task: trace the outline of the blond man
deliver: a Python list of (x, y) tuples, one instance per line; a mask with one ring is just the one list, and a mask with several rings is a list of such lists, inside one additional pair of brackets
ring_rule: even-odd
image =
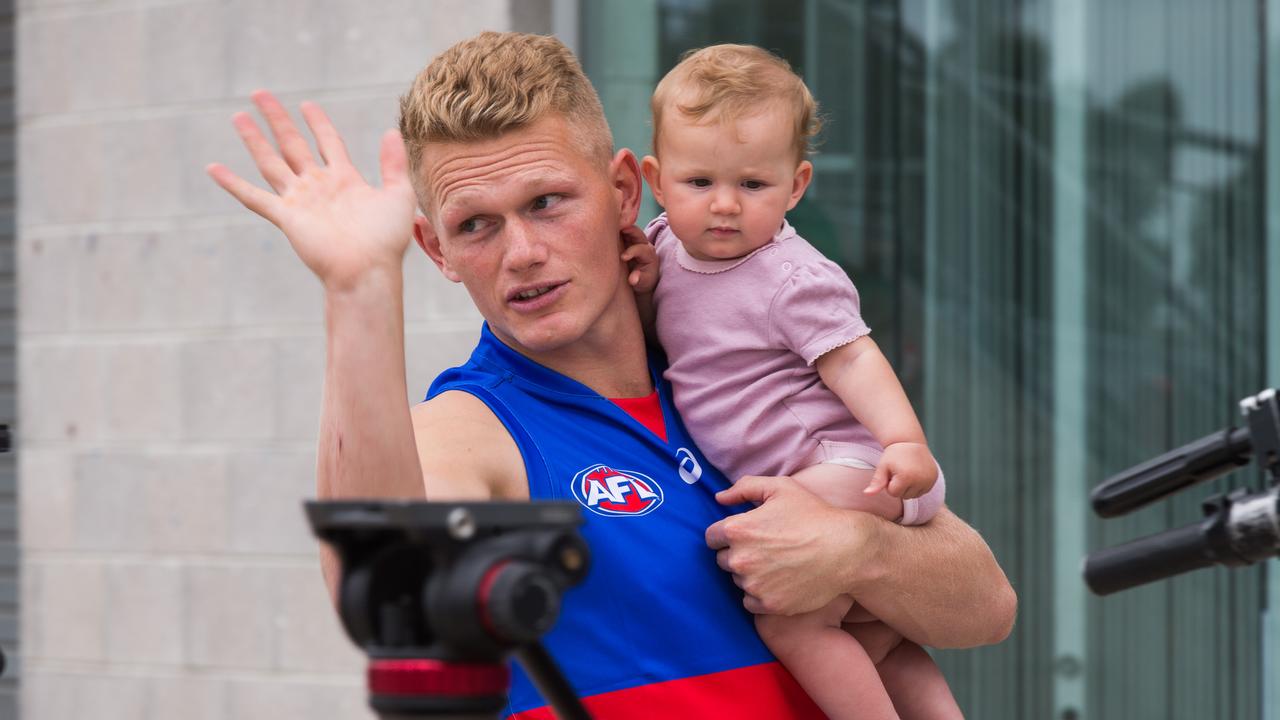
[[(654, 360), (649, 358), (621, 251), (634, 237), (642, 180), (631, 151), (614, 151), (598, 100), (573, 56), (553, 38), (485, 32), (444, 52), (424, 70), (402, 102), (401, 132), (382, 137), (382, 186), (368, 186), (351, 165), (339, 136), (321, 110), (308, 102), (301, 108), (324, 163), (318, 162), (281, 105), (265, 91), (252, 96), (276, 139), (277, 151), (245, 113), (232, 120), (273, 193), (256, 187), (216, 163), (208, 168), (215, 181), (249, 208), (277, 225), (324, 286), (328, 341), (317, 487), (321, 498), (360, 497), (506, 499), (576, 498), (583, 506), (594, 557), (592, 576), (566, 598), (560, 623), (545, 642), (597, 717), (816, 717), (816, 710), (760, 644), (745, 610), (789, 614), (813, 609), (846, 592), (915, 641), (937, 646), (966, 646), (996, 641), (1009, 633), (1016, 600), (980, 537), (946, 511), (921, 528), (902, 528), (867, 514), (830, 508), (786, 478), (742, 478), (731, 491), (735, 503), (756, 502), (760, 507), (738, 515), (716, 503), (715, 492), (729, 485), (685, 439)], [(426, 403), (406, 407), (401, 262), (411, 235), (447, 278), (464, 285), (487, 322), (472, 360), (438, 378)], [(526, 679), (514, 679), (510, 710), (521, 718), (549, 716)], [(331, 583), (336, 576), (331, 555), (321, 559)], [(736, 567), (733, 577), (720, 573), (716, 561)]]

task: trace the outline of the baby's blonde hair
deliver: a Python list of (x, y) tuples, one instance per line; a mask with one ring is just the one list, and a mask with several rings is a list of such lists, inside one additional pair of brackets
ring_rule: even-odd
[(653, 127), (653, 153), (658, 154), (664, 114), (670, 108), (697, 121), (707, 118), (727, 122), (754, 115), (771, 104), (788, 110), (793, 116), (793, 142), (798, 162), (812, 151), (812, 140), (822, 128), (816, 101), (802, 80), (784, 59), (756, 46), (735, 44), (721, 44), (687, 52), (681, 60), (658, 84), (651, 99)]
[(534, 123), (553, 113), (566, 119), (578, 134), (583, 154), (606, 168), (612, 155), (613, 142), (599, 98), (572, 52), (555, 37), (488, 31), (458, 43), (441, 53), (417, 76), (408, 93), (400, 98), (399, 128), (408, 152), (410, 175), (420, 202), (426, 208), (427, 195), (422, 172), (423, 152), (429, 144), (491, 140)]

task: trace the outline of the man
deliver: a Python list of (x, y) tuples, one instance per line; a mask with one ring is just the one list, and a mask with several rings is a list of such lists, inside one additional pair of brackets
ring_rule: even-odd
[[(318, 470), (318, 496), (520, 500), (575, 497), (589, 510), (584, 533), (593, 548), (594, 568), (586, 584), (570, 593), (548, 645), (588, 704), (600, 717), (812, 717), (815, 710), (760, 645), (743, 611), (790, 614), (818, 608), (842, 592), (916, 642), (948, 648), (999, 641), (1011, 628), (1016, 599), (982, 539), (945, 510), (927, 526), (906, 529), (862, 513), (832, 509), (785, 478), (745, 477), (730, 487), (688, 442), (646, 347), (621, 252), (633, 236), (642, 188), (635, 155), (626, 150), (615, 152), (598, 100), (572, 54), (553, 38), (486, 32), (451, 48), (433, 61), (402, 100), (401, 133), (385, 133), (381, 147), (382, 187), (369, 187), (351, 165), (339, 136), (318, 106), (301, 104), (324, 164), (319, 164), (282, 106), (265, 91), (252, 96), (280, 146), (277, 152), (245, 112), (232, 120), (272, 192), (260, 190), (216, 163), (207, 169), (215, 181), (252, 210), (277, 225), (326, 289), (327, 358)], [(463, 283), (487, 323), (471, 362), (438, 378), (426, 403), (406, 408), (401, 262), (411, 234), (449, 280)], [(516, 679), (511, 706), (518, 714), (541, 704), (525, 680)], [(332, 554), (321, 559), (331, 584), (337, 579)], [(741, 515), (724, 506), (759, 504)]]

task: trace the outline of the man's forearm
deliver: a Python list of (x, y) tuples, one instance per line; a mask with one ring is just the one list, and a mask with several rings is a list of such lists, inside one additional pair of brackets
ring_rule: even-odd
[(869, 533), (850, 534), (874, 545), (871, 561), (858, 564), (847, 590), (867, 610), (915, 642), (941, 648), (973, 647), (1002, 641), (1011, 631), (1016, 613), (1017, 597), (991, 552), (978, 533), (944, 507), (927, 525), (905, 527), (860, 513), (855, 522), (875, 521)]
[[(317, 464), (317, 495), (323, 499), (354, 498), (414, 498), (424, 494), (408, 405), (405, 376), (402, 275), (399, 267), (367, 275), (364, 281), (347, 290), (326, 292), (326, 365)], [(326, 549), (322, 551), (322, 568), (332, 590), (337, 578), (337, 559)]]

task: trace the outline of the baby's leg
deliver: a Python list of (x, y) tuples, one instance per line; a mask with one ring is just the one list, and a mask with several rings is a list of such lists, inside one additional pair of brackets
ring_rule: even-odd
[(859, 641), (877, 667), (886, 690), (902, 720), (963, 720), (963, 716), (952, 696), (945, 678), (930, 656), (918, 645), (908, 640), (881, 621), (845, 622), (844, 628)]
[(903, 509), (902, 500), (883, 491), (870, 495), (864, 493), (874, 474), (874, 470), (848, 467), (831, 463), (821, 463), (804, 468), (792, 475), (797, 482), (832, 506), (869, 512), (891, 520), (900, 519)]
[(833, 720), (899, 720), (898, 715), (875, 667), (857, 640), (842, 629), (841, 622), (853, 601), (847, 596), (842, 596), (818, 611), (794, 616), (756, 615), (756, 627), (762, 639), (824, 713)]
[(884, 686), (903, 720), (963, 720), (963, 714), (951, 693), (945, 678), (928, 653), (916, 643), (904, 639), (877, 667)]

